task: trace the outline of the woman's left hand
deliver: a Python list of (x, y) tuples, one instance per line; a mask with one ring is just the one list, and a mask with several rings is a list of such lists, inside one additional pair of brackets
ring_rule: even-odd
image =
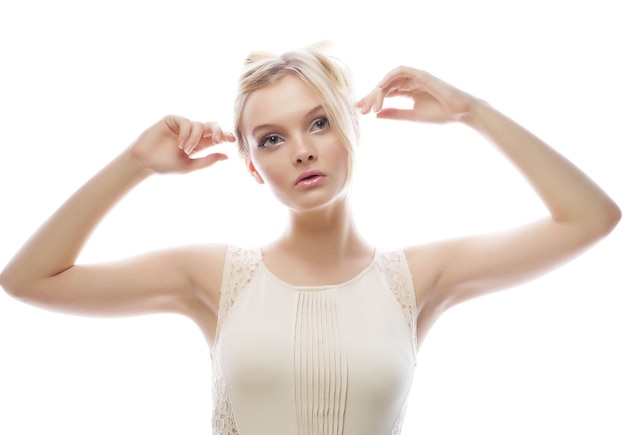
[[(475, 98), (424, 71), (405, 66), (401, 66), (390, 71), (375, 89), (357, 103), (357, 107), (365, 114), (374, 111), (378, 118), (424, 122), (442, 123), (462, 120), (468, 113)], [(413, 100), (413, 109), (404, 109), (389, 107), (383, 108), (384, 100), (393, 97), (405, 97)]]

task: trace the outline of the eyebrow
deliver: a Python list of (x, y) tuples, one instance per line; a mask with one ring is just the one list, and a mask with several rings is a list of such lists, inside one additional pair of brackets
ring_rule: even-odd
[[(261, 129), (268, 128), (274, 128), (276, 124), (263, 124), (257, 126), (252, 129), (251, 135), (254, 136), (257, 131)], [(325, 112), (324, 107), (323, 109), (322, 105), (318, 105), (305, 114), (305, 118), (310, 116), (318, 112)]]

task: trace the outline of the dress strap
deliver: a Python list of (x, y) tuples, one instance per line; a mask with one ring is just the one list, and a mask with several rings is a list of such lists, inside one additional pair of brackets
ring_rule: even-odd
[(415, 292), (411, 274), (403, 248), (389, 251), (376, 251), (376, 256), (375, 261), (378, 266), (385, 276), (393, 293), (401, 308), (413, 339), (413, 347), (414, 357), (417, 353), (417, 312)]

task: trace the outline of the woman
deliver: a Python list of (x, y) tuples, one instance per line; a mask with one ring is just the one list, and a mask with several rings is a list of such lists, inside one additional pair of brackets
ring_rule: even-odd
[[(41, 228), (15, 256), (2, 273), (0, 283), (12, 296), (45, 307), (93, 315), (174, 312), (186, 315), (198, 324), (211, 346), (214, 375), (214, 434), (400, 434), (418, 348), (431, 326), (446, 309), (460, 302), (523, 282), (562, 264), (610, 233), (622, 216), (616, 204), (577, 168), (537, 138), (480, 99), (459, 90), (425, 72), (407, 67), (394, 68), (364, 99), (354, 102), (348, 74), (340, 64), (314, 47), (278, 56), (254, 54), (246, 62), (235, 107), (235, 132), (230, 134), (214, 123), (194, 122), (178, 116), (167, 116), (149, 128), (122, 153), (76, 192)], [(469, 237), (387, 251), (378, 250), (358, 233), (348, 203), (348, 190), (359, 133), (357, 111), (388, 119), (433, 122), (460, 122), (476, 130), (504, 154), (529, 182), (550, 212), (546, 218), (506, 232)], [(84, 243), (103, 216), (133, 187), (155, 173), (188, 172), (206, 168), (227, 157), (210, 149), (222, 142), (237, 143), (248, 171), (257, 182), (266, 184), (289, 211), (290, 220), (282, 236), (258, 249), (210, 244), (156, 252), (112, 264), (80, 265), (74, 263)], [(399, 96), (413, 99), (413, 109), (382, 108), (386, 98)]]

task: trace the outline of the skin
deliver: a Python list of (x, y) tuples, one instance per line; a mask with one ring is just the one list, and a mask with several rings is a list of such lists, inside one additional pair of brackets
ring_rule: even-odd
[[(371, 113), (380, 118), (417, 122), (462, 123), (480, 133), (522, 173), (546, 206), (546, 218), (509, 231), (407, 247), (405, 251), (413, 275), (418, 307), (419, 342), (442, 312), (455, 304), (532, 279), (571, 259), (611, 232), (622, 216), (618, 207), (597, 185), (565, 158), (488, 104), (420, 70), (399, 66), (357, 104), (363, 114)], [(235, 142), (234, 136), (213, 123), (193, 122), (182, 117), (167, 116), (152, 126), (65, 202), (19, 251), (0, 275), (0, 284), (8, 293), (29, 303), (56, 310), (91, 315), (127, 315), (173, 311), (190, 317), (198, 324), (210, 344), (214, 341), (219, 292), (226, 245), (202, 245), (155, 252), (109, 264), (87, 265), (75, 264), (76, 258), (95, 226), (126, 193), (151, 175), (163, 173), (184, 173), (207, 168), (227, 157), (219, 153), (196, 159), (189, 158), (221, 142)], [(359, 235), (346, 200), (346, 177), (349, 157), (331, 126), (324, 123), (319, 100), (298, 80), (289, 75), (277, 83), (252, 94), (244, 110), (243, 131), (251, 147), (245, 158), (247, 169), (257, 182), (265, 183), (290, 212), (291, 219), (282, 236), (263, 247), (264, 263), (276, 276), (294, 285), (336, 284), (354, 277), (370, 263), (375, 249)], [(299, 175), (311, 168), (324, 173), (320, 183), (309, 189), (296, 185)], [(412, 109), (381, 108), (386, 98), (395, 96), (410, 98), (415, 103)]]
[[(347, 150), (341, 143), (339, 138), (327, 122), (319, 101), (295, 76), (287, 76), (276, 85), (257, 91), (249, 99), (244, 112), (243, 120), (245, 135), (250, 148), (246, 161), (249, 170), (258, 182), (266, 183), (278, 198), (288, 207), (291, 219), (282, 237), (273, 243), (263, 248), (264, 262), (276, 275), (285, 281), (297, 285), (319, 285), (340, 283), (354, 277), (369, 264), (373, 255), (373, 248), (359, 236), (347, 204), (346, 187), (349, 157)], [(301, 188), (294, 183), (302, 173), (313, 168), (324, 173), (323, 182), (313, 188)], [(257, 145), (269, 136), (278, 138), (276, 145), (261, 147)], [(320, 129), (319, 122), (327, 126)]]

